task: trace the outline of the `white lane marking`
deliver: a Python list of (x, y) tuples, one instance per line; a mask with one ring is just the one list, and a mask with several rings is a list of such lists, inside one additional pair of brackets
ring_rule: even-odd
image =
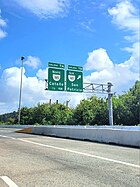
[(49, 145), (39, 143), (23, 139), (17, 138), (15, 138), (7, 136), (0, 135), (2, 137), (4, 137), (18, 140), (24, 142), (32, 144), (41, 146), (55, 149), (63, 151), (70, 152), (72, 153), (81, 155), (93, 158), (104, 160), (111, 162), (114, 162), (115, 163), (124, 165), (133, 167), (138, 168), (140, 168), (140, 165), (136, 165), (134, 164), (121, 161), (117, 160), (111, 159), (108, 158), (95, 155), (93, 155), (77, 151), (72, 150), (59, 147), (57, 147)]
[(18, 139), (21, 141), (28, 143), (37, 145), (41, 146), (55, 149), (63, 151), (70, 152), (76, 154), (78, 154), (89, 157), (99, 159), (108, 161), (120, 164), (134, 167), (139, 168), (140, 168), (140, 166), (138, 165), (136, 165), (134, 164), (121, 161), (107, 158), (99, 156), (89, 154), (81, 152), (68, 149), (57, 147), (44, 144), (39, 143), (26, 140), (22, 139)]
[(10, 187), (19, 187), (7, 176), (0, 176), (1, 179)]
[(0, 137), (13, 139), (17, 139), (16, 138), (8, 136), (0, 135)]

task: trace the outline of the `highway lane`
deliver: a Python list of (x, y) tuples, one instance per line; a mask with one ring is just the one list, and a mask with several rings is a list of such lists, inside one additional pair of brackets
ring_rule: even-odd
[(130, 187), (136, 187), (140, 185), (140, 153), (139, 149), (104, 144), (100, 144), (91, 142), (78, 141), (66, 139), (55, 138), (44, 136), (31, 135), (27, 134), (15, 133), (15, 129), (4, 129), (0, 128), (0, 182), (0, 186), (5, 187), (6, 183), (1, 177), (3, 176), (7, 176), (9, 181), (13, 181), (16, 186), (23, 187), (46, 187), (44, 186), (53, 187), (120, 187)]

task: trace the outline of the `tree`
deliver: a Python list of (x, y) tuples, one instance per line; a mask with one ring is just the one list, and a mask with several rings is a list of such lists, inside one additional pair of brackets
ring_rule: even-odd
[(92, 97), (87, 99), (82, 100), (78, 106), (76, 108), (74, 112), (74, 118), (75, 124), (82, 125), (93, 125), (97, 124), (104, 125), (108, 123), (107, 110), (107, 103), (106, 99), (100, 98), (98, 98), (95, 96)]
[(31, 108), (23, 107), (21, 110), (21, 120), (20, 120), (22, 125), (25, 125), (32, 124), (30, 125), (34, 124), (33, 115), (33, 109)]
[(113, 101), (114, 117), (114, 123), (120, 125), (120, 124), (127, 125), (136, 125), (140, 123), (140, 81), (136, 81), (135, 85), (127, 92), (126, 93), (115, 98), (116, 97), (113, 97)]
[[(39, 104), (36, 106), (32, 108), (23, 107), (21, 110), (21, 124), (29, 124), (52, 125), (96, 125), (94, 124), (100, 125), (104, 125), (108, 124), (108, 103), (107, 99), (103, 98), (99, 98), (95, 96), (92, 97), (87, 99), (82, 100), (79, 105), (77, 105), (75, 109), (72, 109), (64, 105), (60, 104)], [(113, 96), (113, 106), (114, 124), (117, 125), (136, 125), (140, 124), (140, 81), (136, 81), (135, 85), (131, 88), (130, 87), (129, 91), (122, 95), (117, 96)], [(4, 123), (13, 124), (17, 123), (18, 116), (18, 112), (14, 112), (6, 114), (0, 115), (0, 119), (1, 123)]]
[(65, 106), (61, 104), (51, 104), (53, 105), (45, 104), (38, 104), (36, 107), (32, 108), (23, 107), (21, 111), (21, 124), (32, 124), (49, 125), (63, 125), (70, 124), (72, 121), (72, 117), (73, 113), (72, 110)]

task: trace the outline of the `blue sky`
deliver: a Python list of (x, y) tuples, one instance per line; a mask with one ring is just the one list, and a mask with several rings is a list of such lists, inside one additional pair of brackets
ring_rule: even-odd
[(20, 56), (25, 56), (24, 66), (23, 85), (22, 106), (34, 106), (38, 103), (47, 102), (51, 98), (54, 102), (57, 98), (62, 103), (70, 99), (70, 105), (73, 106), (78, 103), (82, 98), (86, 98), (87, 94), (77, 94), (49, 92), (44, 91), (45, 84), (43, 79), (47, 78), (47, 67), (49, 61), (63, 63), (67, 66), (68, 64), (73, 65), (79, 65), (84, 67), (84, 82), (102, 83), (106, 83), (110, 81), (113, 83), (113, 91), (120, 94), (129, 89), (139, 77), (139, 31), (140, 21), (138, 8), (140, 3), (140, 0), (108, 0), (104, 1), (100, 0), (17, 0), (0, 0), (0, 91), (0, 113), (10, 112), (18, 109), (18, 104), (20, 77)]

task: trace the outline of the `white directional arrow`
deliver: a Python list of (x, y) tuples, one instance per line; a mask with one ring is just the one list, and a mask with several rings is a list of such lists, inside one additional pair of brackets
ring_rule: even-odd
[(80, 74), (77, 78), (77, 80), (81, 79), (81, 75)]

